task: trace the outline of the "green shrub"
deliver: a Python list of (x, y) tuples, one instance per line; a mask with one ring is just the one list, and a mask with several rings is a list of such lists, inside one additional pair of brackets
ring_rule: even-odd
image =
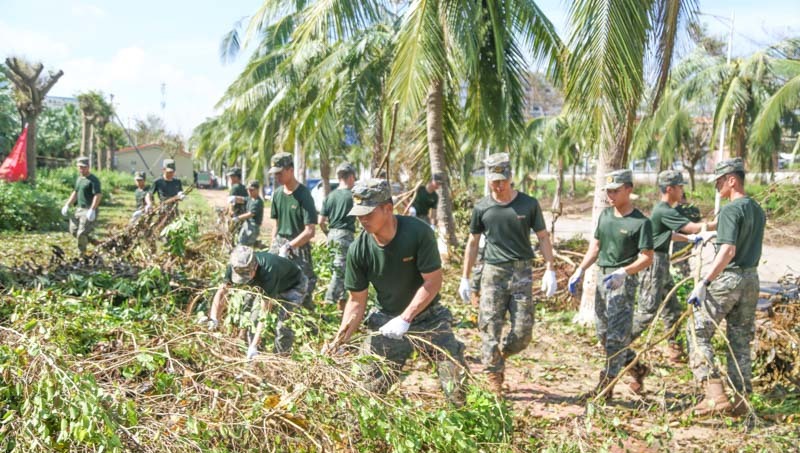
[(0, 230), (33, 230), (44, 231), (60, 229), (63, 225), (63, 219), (60, 214), (60, 201), (49, 193), (38, 190), (25, 183), (8, 183), (0, 182)]

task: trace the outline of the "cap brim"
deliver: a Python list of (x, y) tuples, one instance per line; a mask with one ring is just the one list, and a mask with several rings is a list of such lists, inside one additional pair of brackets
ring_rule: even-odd
[(79, 167), (86, 167), (90, 166), (88, 164), (80, 163), (76, 165)]
[(603, 190), (612, 190), (617, 189), (623, 186), (625, 184), (623, 183), (609, 183), (605, 185)]
[(488, 177), (486, 178), (490, 181), (494, 181), (505, 180), (509, 179), (507, 176), (501, 173), (489, 173)]
[(271, 167), (268, 171), (269, 174), (275, 174), (282, 171), (284, 169), (281, 167)]
[(143, 180), (142, 181), (146, 179), (142, 177), (136, 177), (134, 179), (137, 181)]
[(368, 206), (361, 205), (357, 206), (353, 206), (347, 215), (354, 216), (362, 216), (370, 214), (377, 206)]
[(175, 169), (173, 168), (167, 167), (163, 169), (164, 171), (169, 172), (175, 172)]

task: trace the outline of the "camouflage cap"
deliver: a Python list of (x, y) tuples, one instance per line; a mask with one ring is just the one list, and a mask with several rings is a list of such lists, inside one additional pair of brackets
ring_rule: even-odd
[(511, 171), (510, 158), (508, 153), (496, 153), (487, 157), (484, 162), (488, 169), (487, 177), (489, 181), (508, 180), (511, 176)]
[(84, 156), (81, 156), (76, 159), (76, 165), (79, 166), (83, 166), (88, 167), (89, 165), (89, 158)]
[(271, 161), (271, 167), (269, 170), (269, 174), (274, 174), (279, 172), (288, 167), (293, 167), (293, 158), (292, 154), (283, 152), (285, 153), (278, 153), (272, 156)]
[(164, 159), (162, 165), (162, 169), (167, 170), (175, 171), (176, 165), (174, 159)]
[(370, 213), (378, 206), (386, 202), (391, 200), (391, 189), (387, 181), (383, 179), (372, 179), (365, 181), (358, 181), (352, 190), (353, 207), (348, 214), (354, 216), (362, 216)]
[(346, 176), (347, 175), (355, 175), (356, 171), (352, 164), (348, 162), (343, 162), (337, 167), (336, 172), (337, 176), (342, 175)]
[(729, 159), (719, 162), (715, 167), (715, 178), (717, 179), (727, 174), (735, 172), (745, 172), (744, 165), (742, 159), (737, 157), (738, 158)]
[(260, 188), (260, 183), (256, 180), (251, 180), (248, 185), (248, 189), (249, 188), (257, 189)]
[(658, 174), (657, 180), (657, 184), (662, 187), (667, 186), (685, 185), (685, 181), (681, 172), (674, 170), (667, 170)]
[(242, 172), (240, 168), (236, 167), (232, 167), (227, 171), (226, 175), (229, 176), (236, 176), (241, 178), (242, 174)]
[(627, 183), (632, 184), (633, 182), (632, 171), (628, 169), (623, 169), (619, 170), (616, 170), (606, 174), (606, 183), (603, 190), (612, 190), (617, 189), (621, 187)]
[(137, 180), (144, 180), (146, 179), (146, 175), (144, 171), (136, 171), (135, 174), (134, 179)]
[(251, 247), (243, 245), (237, 245), (232, 251), (230, 257), (229, 264), (231, 267), (231, 278), (233, 283), (240, 284), (246, 283), (251, 280), (252, 271), (255, 270), (257, 263), (254, 255), (254, 251)]

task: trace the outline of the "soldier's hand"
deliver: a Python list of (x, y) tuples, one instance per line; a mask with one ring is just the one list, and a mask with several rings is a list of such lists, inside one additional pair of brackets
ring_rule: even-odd
[(577, 285), (581, 280), (584, 270), (579, 266), (570, 278), (568, 284), (568, 290), (573, 296), (576, 295)]
[(89, 208), (86, 213), (86, 219), (91, 222), (92, 220), (93, 222), (96, 218), (96, 210), (92, 208)]
[(625, 279), (628, 275), (624, 268), (619, 268), (612, 273), (606, 276), (603, 280), (603, 282), (607, 290), (614, 290), (619, 288), (624, 283)]
[(470, 284), (469, 279), (465, 277), (461, 277), (460, 284), (459, 283), (458, 293), (461, 298), (464, 302), (470, 302)]
[(251, 346), (248, 347), (248, 349), (246, 357), (248, 360), (252, 360), (254, 358), (258, 355), (258, 351), (257, 347), (251, 345)]
[(404, 320), (401, 316), (397, 316), (382, 326), (379, 330), (382, 335), (389, 338), (397, 340), (402, 339), (403, 335), (407, 332), (410, 326), (410, 323)]
[(64, 205), (61, 210), (61, 213), (63, 217), (67, 217), (70, 205), (68, 203)]
[(279, 250), (279, 256), (284, 258), (288, 258), (290, 257), (293, 250), (292, 246), (288, 243), (282, 245)]
[(706, 280), (701, 280), (703, 281), (698, 282), (690, 294), (687, 303), (692, 305), (698, 309), (705, 300), (706, 296), (706, 286), (704, 282)]
[(232, 195), (228, 197), (228, 203), (231, 204), (235, 204), (237, 200), (237, 197)]
[(179, 191), (181, 192), (178, 192), (177, 196), (179, 200), (183, 200), (187, 197), (186, 196), (183, 191)]
[(416, 216), (417, 214), (416, 208), (414, 208), (413, 206), (409, 208), (408, 212), (410, 216)]
[(555, 270), (546, 270), (543, 276), (541, 289), (543, 293), (544, 292), (546, 297), (552, 297), (556, 293), (557, 287), (557, 278)]

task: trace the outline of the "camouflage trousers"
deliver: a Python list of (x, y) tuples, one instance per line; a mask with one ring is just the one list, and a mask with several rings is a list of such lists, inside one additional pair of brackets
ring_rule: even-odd
[[(484, 263), (481, 281), (481, 292), (479, 308), (479, 326), (482, 342), (482, 362), (487, 372), (503, 372), (505, 364), (505, 357), (521, 352), (531, 342), (534, 319), (534, 304), (532, 296), (532, 263), (529, 259), (499, 264)], [(502, 330), (506, 313), (508, 312), (511, 326), (501, 345)]]
[[(637, 339), (649, 326), (655, 317), (664, 297), (673, 289), (674, 284), (670, 271), (669, 253), (664, 252), (655, 252), (652, 265), (643, 271), (640, 281), (641, 282), (637, 307), (633, 320), (633, 326), (631, 336), (631, 341)], [(683, 311), (675, 294), (667, 301), (662, 311), (661, 316), (665, 329), (670, 330), (680, 317)], [(669, 342), (674, 343), (677, 337), (677, 328), (675, 333), (670, 337)]]
[[(308, 279), (302, 274), (301, 280), (298, 284), (286, 291), (279, 294), (275, 299), (272, 306), (272, 310), (277, 311), (277, 321), (275, 327), (275, 332), (274, 353), (289, 353), (292, 349), (295, 335), (293, 330), (286, 324), (289, 318), (302, 304), (305, 297), (308, 283)], [(255, 294), (245, 300), (247, 304), (252, 303), (251, 320), (255, 326), (257, 324), (260, 313), (260, 303), (253, 303), (259, 298)]]
[[(362, 353), (375, 355), (385, 358), (389, 366), (383, 367), (378, 363), (372, 361), (363, 363), (361, 368), (364, 375), (367, 388), (373, 392), (384, 393), (399, 380), (400, 371), (415, 349), (424, 354), (426, 358), (436, 364), (440, 384), (448, 400), (459, 405), (464, 401), (464, 384), (466, 364), (464, 358), (464, 346), (455, 336), (452, 330), (452, 313), (438, 302), (425, 310), (413, 320), (406, 336), (399, 340), (388, 338), (378, 332), (379, 328), (395, 317), (376, 308), (371, 309), (364, 322), (371, 333), (362, 345)], [(408, 334), (424, 340), (409, 339)]]
[[(308, 280), (307, 291), (303, 300), (303, 307), (309, 310), (314, 310), (313, 297), (313, 293), (316, 287), (317, 277), (314, 271), (311, 253), (311, 245), (308, 243), (298, 249), (294, 249), (292, 254), (288, 258), (300, 267), (303, 273)], [(270, 247), (270, 252), (277, 255), (280, 249), (283, 245), (288, 243), (291, 239), (276, 235)]]
[(354, 238), (354, 233), (348, 230), (342, 229), (331, 229), (328, 234), (328, 244), (334, 253), (332, 274), (325, 297), (326, 301), (333, 303), (346, 300), (344, 281), (347, 251)]
[[(674, 264), (673, 266), (677, 271), (679, 275), (683, 278), (690, 276), (691, 271), (690, 262), (691, 260), (686, 259)], [(691, 247), (693, 246), (686, 242), (672, 242), (672, 254), (682, 251), (685, 247)]]
[(638, 280), (637, 275), (628, 275), (620, 287), (613, 290), (607, 290), (602, 279), (619, 268), (613, 267), (599, 267), (595, 300), (596, 329), (597, 335), (606, 352), (606, 362), (604, 372), (607, 376), (613, 377), (618, 375), (621, 370), (632, 358), (628, 348), (631, 342), (631, 332), (632, 328), (635, 296)]
[(697, 381), (720, 377), (715, 363), (713, 347), (711, 341), (717, 326), (724, 318), (726, 322), (726, 338), (730, 345), (727, 349), (727, 374), (735, 390), (744, 393), (751, 393), (752, 363), (750, 345), (754, 337), (755, 323), (755, 313), (759, 290), (759, 279), (756, 267), (748, 269), (726, 269), (707, 287), (707, 297), (700, 308), (694, 308), (694, 326), (690, 325), (687, 334), (690, 357), (690, 366)]
[(260, 231), (260, 227), (253, 222), (245, 221), (241, 226), (238, 235), (238, 245), (254, 246), (258, 238)]
[(88, 210), (87, 208), (76, 208), (74, 215), (69, 218), (69, 232), (73, 237), (77, 238), (79, 252), (83, 255), (86, 251), (86, 248), (89, 241), (89, 236), (95, 226), (96, 221), (89, 221), (86, 217)]

